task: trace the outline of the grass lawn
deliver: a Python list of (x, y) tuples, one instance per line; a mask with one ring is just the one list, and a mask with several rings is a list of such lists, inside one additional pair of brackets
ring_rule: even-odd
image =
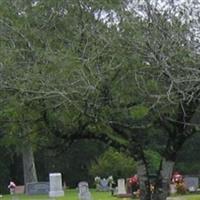
[[(29, 196), (25, 195), (16, 195), (15, 199), (14, 197), (13, 199), (11, 195), (3, 195), (3, 196), (0, 200), (47, 200), (49, 199), (48, 195), (33, 195)], [(112, 195), (108, 192), (97, 192), (94, 190), (90, 190), (92, 194), (92, 199), (95, 200), (129, 200), (131, 199), (123, 198), (118, 198), (111, 196)], [(70, 189), (65, 191), (65, 195), (64, 197), (52, 198), (52, 200), (78, 200), (78, 191), (74, 189)], [(185, 195), (180, 197), (181, 200), (200, 200), (200, 195)]]
[(200, 195), (184, 195), (183, 198), (183, 200), (200, 200)]
[[(108, 192), (97, 192), (94, 190), (90, 190), (92, 197), (93, 200), (119, 200), (121, 199), (111, 196), (112, 195)], [(16, 195), (15, 199), (13, 197), (13, 200), (48, 200), (49, 199), (48, 195), (24, 195), (19, 194), (21, 195)], [(52, 200), (78, 200), (78, 191), (74, 189), (70, 189), (65, 191), (65, 195), (64, 197), (52, 198)], [(3, 196), (0, 200), (12, 200), (12, 196), (10, 195), (3, 195)], [(121, 200), (130, 200), (128, 199), (122, 198)]]

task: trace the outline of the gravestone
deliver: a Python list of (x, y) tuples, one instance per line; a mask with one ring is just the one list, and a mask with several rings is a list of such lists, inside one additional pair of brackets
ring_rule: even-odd
[(100, 185), (99, 183), (100, 187), (99, 185), (100, 189), (99, 187), (100, 191), (109, 191), (110, 190), (109, 186), (109, 182), (108, 179), (107, 179), (104, 178), (100, 180)]
[(113, 182), (113, 178), (114, 177), (110, 176), (106, 179), (106, 178), (95, 177), (96, 187), (97, 191), (108, 191), (112, 190), (112, 185), (114, 181)]
[(170, 184), (170, 194), (175, 194), (177, 192), (176, 185), (177, 184)]
[(185, 185), (187, 190), (191, 192), (193, 192), (197, 191), (197, 190), (199, 186), (199, 178), (197, 177), (188, 177), (190, 176), (186, 177), (185, 176), (184, 181)]
[(91, 196), (90, 191), (89, 193), (88, 183), (83, 181), (81, 182), (79, 182), (78, 187), (79, 191), (78, 198), (79, 196), (79, 200), (91, 200), (92, 199)]
[(118, 179), (118, 189), (117, 194), (120, 195), (127, 194), (125, 184), (125, 179)]
[(26, 184), (26, 188), (25, 190), (27, 195), (37, 195), (44, 194), (48, 194), (49, 190), (49, 182), (30, 182), (32, 183), (28, 183)]
[(25, 186), (23, 185), (18, 185), (20, 186), (16, 186), (15, 190), (15, 194), (24, 194), (25, 190)]
[(62, 180), (61, 173), (51, 173), (49, 174), (50, 186), (49, 197), (55, 197), (64, 196), (64, 192), (62, 186)]

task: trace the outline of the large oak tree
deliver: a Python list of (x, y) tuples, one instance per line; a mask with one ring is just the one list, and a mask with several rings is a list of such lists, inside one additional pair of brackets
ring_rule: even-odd
[[(67, 141), (81, 138), (95, 138), (106, 142), (119, 149), (124, 148), (138, 163), (138, 174), (140, 179), (141, 199), (147, 200), (152, 199), (157, 200), (166, 199), (172, 171), (177, 153), (185, 142), (195, 131), (196, 126), (195, 119), (199, 105), (199, 63), (198, 44), (194, 29), (194, 24), (187, 21), (187, 10), (177, 9), (174, 4), (168, 4), (170, 8), (160, 9), (146, 0), (140, 5), (131, 1), (108, 1), (97, 2), (93, 1), (41, 1), (32, 4), (20, 1), (13, 4), (8, 1), (2, 1), (1, 12), (1, 73), (0, 87), (2, 102), (13, 101), (19, 102), (18, 106), (22, 108), (27, 107), (35, 110), (51, 131)], [(145, 154), (147, 140), (152, 137), (149, 130), (150, 127), (161, 128), (165, 137), (165, 144), (160, 152), (162, 158), (158, 172), (154, 196), (150, 192), (150, 181), (148, 161)], [(61, 133), (48, 123), (48, 117), (53, 116), (52, 112), (69, 113), (69, 117), (61, 118), (69, 128), (70, 134)], [(30, 129), (32, 123), (27, 123)], [(199, 27), (195, 26), (195, 31)]]

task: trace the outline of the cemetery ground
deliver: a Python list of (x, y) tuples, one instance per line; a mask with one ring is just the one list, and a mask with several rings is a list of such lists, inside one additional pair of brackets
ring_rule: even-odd
[[(14, 198), (10, 195), (3, 195), (1, 199), (0, 197), (1, 200), (78, 200), (78, 190), (74, 189), (67, 189), (69, 190), (65, 190), (65, 195), (62, 197), (53, 198), (49, 198), (48, 195), (30, 195), (20, 194), (16, 194)], [(110, 192), (98, 192), (94, 189), (92, 189), (91, 191), (90, 189), (92, 196), (92, 200), (131, 200), (131, 198), (119, 198), (111, 196)], [(199, 200), (200, 198), (200, 193), (199, 195), (195, 194), (187, 194), (189, 195), (175, 196), (169, 199), (172, 200)], [(136, 198), (135, 200), (137, 200)]]

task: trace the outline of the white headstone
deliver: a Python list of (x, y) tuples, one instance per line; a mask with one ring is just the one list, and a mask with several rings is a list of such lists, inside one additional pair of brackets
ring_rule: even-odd
[(49, 197), (55, 197), (64, 196), (64, 192), (62, 186), (62, 180), (61, 173), (50, 173), (49, 176), (50, 186)]
[(127, 194), (125, 184), (125, 179), (118, 179), (118, 192), (116, 193), (121, 194)]

